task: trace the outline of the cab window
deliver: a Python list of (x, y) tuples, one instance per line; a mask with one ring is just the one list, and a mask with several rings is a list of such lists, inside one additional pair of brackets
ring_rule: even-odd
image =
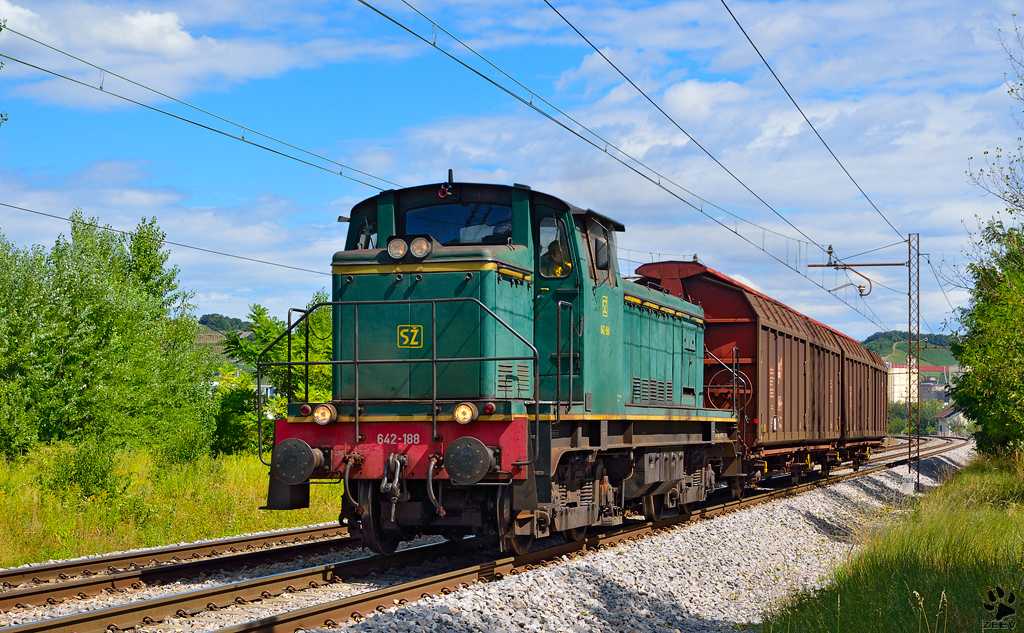
[(452, 203), (411, 209), (405, 213), (403, 235), (429, 235), (442, 245), (449, 246), (473, 244), (507, 244), (512, 236), (512, 206), (506, 205), (484, 203)]
[(373, 214), (369, 213), (358, 215), (354, 214), (350, 221), (349, 234), (346, 246), (346, 250), (354, 250), (377, 249), (377, 224), (375, 208)]
[(611, 287), (615, 285), (615, 277), (612, 273), (612, 263), (615, 257), (614, 248), (614, 234), (596, 220), (589, 217), (587, 221), (588, 229), (588, 243), (592, 265), (591, 275), (598, 284), (608, 283)]
[(572, 271), (571, 258), (565, 229), (563, 224), (559, 219), (549, 216), (541, 219), (539, 226), (539, 236), (538, 245), (541, 250), (540, 261), (540, 273), (543, 277), (552, 278), (564, 278), (569, 276)]

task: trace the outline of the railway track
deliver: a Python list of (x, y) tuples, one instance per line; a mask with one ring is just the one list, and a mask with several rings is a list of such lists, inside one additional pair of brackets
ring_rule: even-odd
[(304, 542), (347, 537), (346, 529), (339, 526), (318, 526), (244, 536), (166, 547), (38, 565), (0, 570), (0, 588), (8, 590), (26, 583), (40, 584), (51, 581), (67, 580), (75, 576), (94, 576), (100, 574), (109, 574), (140, 567), (176, 563), (189, 559), (226, 555)]
[[(689, 513), (654, 522), (642, 522), (587, 538), (583, 541), (559, 545), (516, 557), (501, 558), (384, 588), (331, 600), (223, 629), (223, 633), (241, 633), (253, 631), (292, 632), (299, 629), (335, 624), (407, 601), (417, 600), (428, 594), (447, 593), (466, 585), (494, 580), (541, 565), (547, 565), (565, 556), (580, 556), (592, 551), (647, 537), (696, 519), (704, 519), (906, 464), (907, 457), (892, 452), (874, 457), (856, 473), (836, 474), (826, 479), (815, 479), (790, 487), (755, 493), (741, 500), (695, 508)], [(390, 557), (370, 556), (340, 563), (319, 566), (87, 612), (0, 629), (0, 633), (36, 633), (47, 631), (62, 633), (84, 633), (122, 630), (137, 626), (150, 626), (171, 617), (187, 617), (255, 601), (270, 601), (298, 594), (309, 588), (317, 589), (391, 568), (403, 569), (444, 556), (464, 556), (468, 545), (488, 543), (471, 539), (467, 541), (410, 548)], [(968, 441), (958, 438), (937, 438), (922, 447), (921, 458), (931, 457), (962, 446)], [(157, 569), (188, 568), (186, 563)], [(243, 555), (212, 560), (219, 563)], [(257, 552), (252, 555), (265, 557), (271, 552)]]

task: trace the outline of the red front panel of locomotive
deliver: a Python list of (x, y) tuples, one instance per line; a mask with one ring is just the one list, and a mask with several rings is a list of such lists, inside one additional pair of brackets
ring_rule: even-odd
[[(453, 421), (438, 421), (437, 428), (440, 441), (433, 441), (431, 421), (360, 421), (359, 432), (363, 439), (357, 443), (355, 436), (355, 425), (348, 421), (322, 426), (307, 422), (291, 423), (283, 419), (276, 420), (275, 435), (276, 443), (288, 438), (302, 439), (313, 448), (331, 449), (331, 470), (337, 472), (344, 471), (343, 459), (347, 456), (362, 456), (362, 462), (349, 475), (354, 479), (378, 479), (383, 477), (388, 457), (395, 453), (407, 456), (408, 462), (405, 471), (406, 478), (425, 479), (429, 468), (431, 455), (441, 456), (448, 445), (458, 438), (468, 436), (477, 438), (487, 446), (495, 448), (498, 461), (497, 478), (526, 478), (526, 468), (511, 464), (528, 461), (529, 422), (526, 416), (503, 417), (499, 420), (478, 420), (469, 425), (461, 425)], [(448, 474), (441, 469), (434, 472), (435, 479), (448, 479)]]

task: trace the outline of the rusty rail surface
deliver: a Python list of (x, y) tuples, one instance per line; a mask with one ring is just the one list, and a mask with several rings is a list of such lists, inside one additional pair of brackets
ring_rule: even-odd
[(53, 605), (66, 598), (86, 598), (110, 591), (122, 591), (163, 584), (186, 578), (197, 578), (210, 572), (238, 570), (250, 565), (263, 565), (276, 563), (302, 556), (306, 557), (320, 555), (336, 549), (347, 549), (359, 547), (362, 541), (355, 537), (329, 537), (324, 539), (283, 546), (268, 550), (255, 550), (223, 557), (207, 557), (175, 564), (131, 569), (124, 571), (95, 575), (54, 583), (47, 583), (23, 587), (0, 593), (0, 611), (32, 606)]
[(187, 559), (193, 559), (209, 556), (218, 556), (246, 550), (259, 549), (318, 539), (347, 537), (347, 529), (339, 526), (320, 526), (285, 531), (221, 539), (199, 543), (167, 547), (32, 566), (0, 570), (0, 587), (8, 589), (27, 582), (39, 584), (49, 581), (63, 580), (78, 575), (90, 576), (112, 573), (141, 566), (174, 563)]
[[(287, 633), (322, 626), (334, 626), (351, 618), (361, 619), (374, 610), (387, 609), (404, 602), (418, 600), (431, 594), (448, 593), (471, 584), (496, 580), (540, 566), (546, 566), (565, 556), (578, 557), (590, 552), (645, 538), (696, 519), (709, 518), (906, 464), (908, 458), (902, 457), (852, 472), (752, 495), (744, 499), (694, 509), (690, 512), (654, 522), (642, 522), (589, 537), (581, 541), (563, 544), (515, 557), (507, 557), (377, 590), (326, 602), (222, 629), (217, 633)], [(405, 549), (390, 557), (372, 556), (342, 563), (311, 568), (94, 611), (0, 629), (1, 633), (99, 633), (141, 625), (152, 625), (168, 617), (187, 617), (231, 605), (266, 599), (395, 567), (404, 567), (445, 555), (464, 555), (468, 541)], [(922, 453), (922, 459), (950, 451), (967, 443), (963, 438), (937, 438), (946, 445)], [(888, 456), (875, 458), (881, 462)]]

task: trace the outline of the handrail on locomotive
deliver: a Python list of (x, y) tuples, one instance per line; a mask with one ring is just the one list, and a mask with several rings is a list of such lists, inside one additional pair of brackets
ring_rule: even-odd
[[(534, 399), (524, 404), (534, 404), (533, 427), (531, 435), (532, 458), (524, 462), (513, 462), (515, 466), (531, 465), (537, 458), (539, 453), (537, 428), (539, 417), (540, 399), (539, 382), (539, 354), (535, 346), (479, 300), (473, 297), (451, 297), (446, 298), (395, 300), (332, 301), (319, 302), (304, 310), (295, 308), (289, 310), (289, 323), (286, 329), (258, 355), (256, 363), (256, 393), (258, 449), (260, 461), (270, 467), (263, 455), (262, 423), (263, 417), (262, 382), (262, 370), (266, 367), (284, 366), (288, 368), (289, 401), (292, 397), (291, 388), (291, 373), (294, 366), (302, 366), (305, 370), (305, 395), (309, 398), (309, 366), (335, 366), (352, 365), (354, 369), (354, 397), (351, 401), (343, 400), (335, 401), (353, 404), (355, 441), (359, 442), (360, 407), (359, 386), (359, 365), (431, 363), (432, 376), (432, 435), (437, 441), (437, 363), (503, 361), (533, 361)], [(374, 305), (409, 305), (414, 304), (431, 304), (431, 358), (417, 359), (360, 359), (358, 342), (359, 322), (359, 306)], [(467, 302), (475, 304), (531, 350), (532, 356), (500, 356), (437, 358), (437, 303)], [(307, 321), (314, 311), (325, 306), (338, 307), (353, 306), (353, 358), (348, 360), (309, 361), (309, 325), (305, 329), (304, 361), (292, 361), (292, 334), (299, 325)], [(288, 343), (288, 360), (283, 362), (263, 362), (264, 356), (287, 336)], [(302, 316), (291, 324), (291, 312), (301, 312)]]

